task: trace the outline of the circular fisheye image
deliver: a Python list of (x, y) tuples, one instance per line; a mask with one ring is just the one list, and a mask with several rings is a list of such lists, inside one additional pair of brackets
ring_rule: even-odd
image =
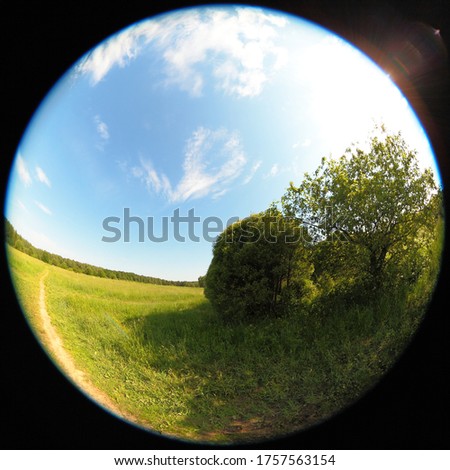
[(87, 53), (55, 85), (35, 113), (22, 138), (11, 169), (4, 213), (9, 268), (19, 302), (33, 333), (54, 364), (81, 391), (113, 415), (150, 432), (188, 442), (226, 445), (267, 441), (307, 429), (346, 409), (379, 382), (397, 361), (420, 326), (438, 278), (444, 237), (444, 217), (441, 176), (428, 137), (408, 101), (385, 73), (356, 48), (329, 31), (301, 18), (270, 9), (234, 5), (197, 7), (174, 11), (136, 23), (112, 36)]

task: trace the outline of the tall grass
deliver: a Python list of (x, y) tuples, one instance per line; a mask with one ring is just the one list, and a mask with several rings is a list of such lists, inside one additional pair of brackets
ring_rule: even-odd
[(299, 311), (282, 318), (264, 319), (256, 324), (226, 325), (216, 316), (200, 288), (160, 286), (97, 278), (67, 271), (43, 263), (15, 250), (10, 249), (11, 272), (26, 315), (34, 327), (39, 328), (36, 310), (38, 278), (46, 269), (49, 273), (46, 279), (47, 309), (66, 349), (92, 382), (112, 399), (119, 408), (136, 417), (136, 421), (156, 432), (187, 439), (226, 443), (273, 437), (297, 430), (322, 420), (353, 401), (374, 384), (393, 363), (413, 335), (425, 309), (433, 278), (421, 280), (414, 291), (386, 292), (371, 305), (346, 307), (338, 304), (325, 314), (318, 315), (308, 311)]
[(24, 312), (26, 312), (26, 317), (34, 332), (42, 340), (42, 330), (39, 319), (39, 277), (49, 268), (45, 263), (29, 256), (23, 254), (8, 246), (8, 258), (10, 270), (14, 283), (18, 299)]

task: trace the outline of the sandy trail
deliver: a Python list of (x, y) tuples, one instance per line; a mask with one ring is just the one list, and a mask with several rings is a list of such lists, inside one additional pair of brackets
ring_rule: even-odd
[(113, 402), (107, 395), (92, 384), (84, 372), (78, 369), (69, 353), (65, 350), (61, 339), (52, 323), (46, 307), (45, 279), (48, 275), (48, 270), (40, 277), (39, 300), (39, 307), (41, 324), (43, 331), (45, 343), (49, 349), (52, 356), (60, 367), (75, 384), (90, 398), (110, 411), (123, 418), (136, 423), (138, 421), (130, 415), (119, 410)]

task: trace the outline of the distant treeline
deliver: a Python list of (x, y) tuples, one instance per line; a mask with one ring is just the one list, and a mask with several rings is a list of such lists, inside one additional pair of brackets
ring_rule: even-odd
[(5, 219), (6, 237), (6, 243), (18, 250), (42, 261), (55, 266), (75, 272), (105, 278), (124, 280), (138, 282), (160, 285), (199, 287), (199, 282), (195, 281), (173, 281), (121, 271), (112, 270), (87, 264), (63, 257), (35, 247), (18, 233), (7, 219)]

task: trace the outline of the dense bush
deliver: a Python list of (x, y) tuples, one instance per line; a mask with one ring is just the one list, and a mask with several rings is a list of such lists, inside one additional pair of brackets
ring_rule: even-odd
[(308, 264), (301, 249), (303, 239), (301, 230), (295, 222), (286, 218), (275, 208), (271, 208), (262, 213), (252, 215), (231, 225), (217, 238), (213, 250), (213, 258), (206, 276), (205, 294), (219, 314), (227, 320), (260, 317), (268, 315), (280, 315), (286, 309), (291, 292), (302, 290), (302, 284), (295, 281), (300, 271), (308, 272)]

